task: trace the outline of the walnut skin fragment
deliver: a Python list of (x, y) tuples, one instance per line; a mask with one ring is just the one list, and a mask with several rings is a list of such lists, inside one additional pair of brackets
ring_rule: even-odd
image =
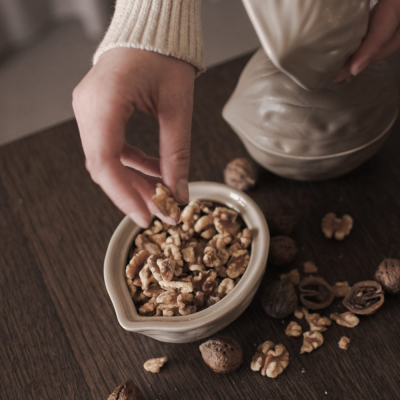
[(366, 315), (375, 313), (383, 304), (384, 302), (384, 293), (381, 286), (378, 282), (374, 281), (363, 281), (355, 284), (348, 293), (342, 302), (345, 307), (350, 311), (356, 314)]
[(327, 308), (332, 302), (335, 296), (335, 294), (332, 288), (323, 278), (316, 277), (307, 277), (302, 280), (299, 285), (300, 296), (300, 300), (303, 305), (309, 309), (315, 310), (320, 309)]

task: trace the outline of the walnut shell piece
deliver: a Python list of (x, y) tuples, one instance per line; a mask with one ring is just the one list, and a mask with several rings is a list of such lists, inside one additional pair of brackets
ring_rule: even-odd
[(385, 291), (392, 294), (400, 294), (400, 259), (386, 258), (380, 264), (375, 274), (375, 278), (382, 286)]
[(300, 298), (301, 303), (308, 308), (313, 310), (322, 309), (328, 307), (332, 302), (335, 296), (335, 294), (332, 288), (323, 278), (310, 276), (303, 279), (299, 284)]
[(228, 163), (224, 171), (224, 179), (226, 184), (230, 186), (239, 190), (247, 191), (255, 185), (257, 181), (257, 176), (258, 168), (254, 162), (246, 158), (236, 158)]
[(158, 373), (163, 366), (168, 360), (169, 359), (165, 356), (163, 357), (158, 358), (154, 358), (147, 360), (144, 364), (144, 369), (149, 372), (154, 373)]
[(270, 262), (276, 266), (284, 266), (288, 264), (293, 261), (298, 252), (298, 247), (293, 239), (287, 236), (282, 235), (278, 235), (271, 238), (268, 259), (269, 263)]
[(273, 283), (266, 288), (262, 296), (261, 301), (262, 306), (265, 312), (270, 316), (274, 318), (284, 318), (293, 313), (296, 309), (298, 305), (298, 299), (296, 291), (294, 286), (288, 280), (284, 279)]
[(342, 302), (345, 307), (350, 311), (356, 314), (367, 315), (372, 314), (378, 310), (382, 306), (384, 302), (384, 293), (381, 286), (378, 282), (374, 281), (363, 281), (355, 284), (348, 293)]
[(115, 389), (109, 396), (107, 400), (144, 400), (144, 397), (140, 389), (134, 384), (132, 380), (127, 380), (124, 382), (116, 388)]
[(233, 339), (225, 336), (213, 338), (200, 345), (199, 349), (202, 355), (204, 361), (215, 373), (228, 373), (237, 370), (243, 362), (243, 352), (239, 343)]

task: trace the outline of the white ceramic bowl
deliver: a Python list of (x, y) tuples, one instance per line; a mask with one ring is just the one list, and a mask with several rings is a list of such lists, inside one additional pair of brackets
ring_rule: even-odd
[(129, 250), (135, 237), (141, 229), (137, 226), (127, 217), (123, 219), (112, 236), (106, 254), (104, 266), (104, 275), (106, 287), (114, 306), (119, 323), (126, 330), (143, 334), (164, 342), (181, 343), (195, 341), (214, 334), (228, 325), (241, 315), (250, 304), (259, 286), (266, 267), (270, 240), (269, 232), (265, 218), (258, 206), (251, 198), (242, 192), (222, 184), (211, 182), (196, 182), (189, 184), (190, 200), (199, 199), (209, 200), (227, 205), (239, 212), (245, 223), (253, 231), (253, 239), (249, 264), (242, 278), (232, 292), (213, 306), (199, 312), (185, 316), (163, 317), (145, 317), (138, 314), (127, 287), (125, 280), (125, 270)]

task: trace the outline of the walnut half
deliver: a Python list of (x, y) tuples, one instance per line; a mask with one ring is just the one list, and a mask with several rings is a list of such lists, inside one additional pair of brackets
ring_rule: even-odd
[(283, 345), (279, 344), (275, 345), (272, 341), (267, 341), (260, 345), (259, 345), (251, 363), (251, 369), (254, 371), (261, 371), (261, 376), (266, 376), (271, 378), (275, 378), (283, 372), (287, 367), (289, 363), (289, 353)]

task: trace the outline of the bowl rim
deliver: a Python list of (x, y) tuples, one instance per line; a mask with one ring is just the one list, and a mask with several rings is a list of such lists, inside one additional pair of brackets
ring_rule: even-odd
[(226, 111), (228, 104), (226, 104), (223, 111), (223, 116), (225, 119), (231, 126), (238, 135), (240, 137), (242, 137), (260, 150), (267, 153), (275, 155), (281, 157), (290, 159), (307, 160), (313, 160), (317, 161), (350, 155), (350, 154), (355, 153), (364, 149), (370, 146), (379, 141), (383, 137), (387, 134), (394, 124), (399, 114), (399, 110), (396, 110), (396, 112), (386, 128), (377, 136), (373, 139), (366, 143), (356, 148), (348, 150), (343, 152), (320, 156), (304, 156), (292, 155), (272, 150), (265, 147), (260, 144), (256, 141), (249, 135), (243, 132), (241, 128), (236, 126), (234, 128), (226, 114)]
[[(125, 217), (117, 227), (112, 236), (107, 249), (104, 264), (104, 276), (106, 288), (114, 307), (120, 325), (126, 330), (137, 332), (156, 330), (160, 332), (182, 332), (202, 327), (222, 318), (236, 308), (239, 303), (259, 284), (266, 268), (270, 238), (268, 226), (263, 213), (255, 202), (247, 194), (223, 184), (214, 182), (201, 181), (189, 183), (190, 200), (201, 199), (215, 201), (226, 205), (238, 211), (246, 224), (255, 233), (249, 263), (244, 275), (247, 279), (241, 279), (230, 294), (214, 305), (203, 310), (186, 316), (164, 317), (151, 317), (139, 316), (125, 283), (124, 274), (128, 252), (133, 239), (141, 229), (129, 217)], [(114, 263), (116, 258), (124, 261), (124, 266), (120, 265), (121, 271), (119, 286), (114, 277)], [(126, 244), (126, 248), (120, 251), (116, 247), (121, 240)], [(122, 293), (117, 290), (123, 280)]]

